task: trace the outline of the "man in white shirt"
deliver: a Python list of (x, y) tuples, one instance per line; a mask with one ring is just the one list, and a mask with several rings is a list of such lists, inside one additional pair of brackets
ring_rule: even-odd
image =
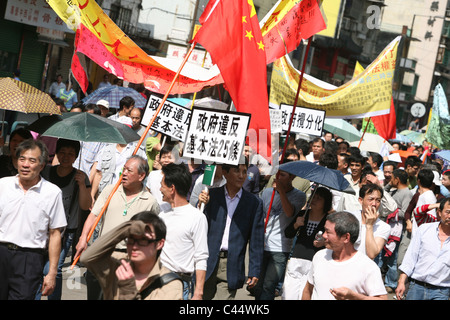
[(119, 105), (119, 110), (114, 114), (108, 117), (108, 119), (117, 121), (120, 117), (130, 117), (131, 110), (133, 109), (135, 105), (135, 101), (132, 97), (128, 96), (125, 96), (120, 100)]
[[(191, 185), (192, 179), (191, 175), (187, 168), (184, 164), (178, 164), (170, 163), (163, 167), (162, 172), (163, 176), (160, 189), (162, 196), (162, 200), (170, 204), (171, 208), (160, 213), (160, 217), (165, 223), (167, 227), (166, 241), (161, 253), (161, 261), (164, 266), (180, 275), (184, 284), (184, 299), (201, 300), (203, 297), (203, 288), (205, 279), (208, 255), (207, 232), (208, 234), (208, 223), (205, 215), (187, 202), (187, 195)], [(195, 288), (192, 292), (192, 278), (195, 271)]]
[[(0, 300), (33, 300), (41, 283), (42, 283), (42, 295), (50, 295), (55, 287), (58, 264), (61, 248), (61, 231), (67, 224), (62, 198), (62, 193), (59, 188), (41, 177), (40, 173), (48, 161), (48, 152), (46, 146), (39, 140), (27, 139), (17, 147), (18, 161), (18, 175), (0, 179)], [(42, 281), (45, 258), (44, 253), (48, 248), (49, 271)]]
[(103, 87), (108, 87), (112, 85), (109, 81), (109, 74), (105, 74), (103, 77), (103, 81), (99, 83), (98, 87), (96, 88), (98, 89), (105, 88)]
[(378, 179), (381, 183), (383, 186), (385, 177), (384, 176), (383, 170), (379, 169), (383, 163), (383, 159), (380, 154), (379, 154), (375, 152), (370, 152), (368, 158), (367, 163), (371, 168), (372, 170), (376, 175)]
[(383, 190), (378, 184), (367, 184), (362, 186), (359, 192), (359, 199), (362, 209), (360, 212), (352, 212), (359, 221), (360, 223), (360, 233), (358, 238), (354, 245), (356, 249), (362, 253), (366, 254), (369, 258), (373, 259), (380, 253), (389, 237), (391, 229), (389, 225), (378, 218), (379, 215), (378, 210), (380, 206), (383, 195)]
[(409, 245), (403, 261), (399, 268), (401, 272), (398, 282), (396, 293), (397, 299), (402, 299), (406, 290), (405, 284), (409, 280), (409, 285), (406, 300), (443, 300), (448, 301), (450, 296), (450, 269), (448, 264), (450, 252), (450, 198), (445, 198), (440, 203), (438, 213), (441, 221), (422, 224), (417, 230)]
[(349, 163), (350, 175), (345, 175), (344, 177), (349, 181), (350, 185), (354, 188), (356, 193), (358, 193), (359, 184), (362, 173), (366, 162), (364, 157), (362, 155), (358, 154), (354, 154), (349, 157)]
[[(359, 200), (359, 191), (362, 186), (366, 184), (376, 184), (380, 186), (382, 185), (374, 173), (370, 171), (366, 171), (360, 176), (360, 181), (357, 187), (355, 185), (353, 188), (357, 194), (355, 195), (347, 193), (342, 193), (338, 203), (336, 207), (336, 211), (343, 211), (356, 212), (361, 210), (361, 204)], [(398, 207), (396, 202), (391, 195), (387, 192), (383, 192), (383, 194), (380, 205), (378, 210), (380, 215), (380, 218), (384, 221), (388, 215), (394, 212)]]
[(311, 152), (307, 155), (306, 156), (306, 160), (317, 164), (319, 163), (319, 160), (321, 156), (324, 152), (325, 151), (324, 146), (325, 142), (320, 138), (315, 138), (312, 143), (312, 148)]
[(307, 282), (302, 295), (302, 300), (366, 300), (368, 299), (387, 300), (387, 294), (382, 279), (381, 272), (378, 266), (365, 255), (355, 249), (354, 244), (359, 234), (359, 222), (351, 213), (345, 212), (336, 212), (328, 215), (323, 236), (325, 243), (326, 249), (320, 250), (314, 255)]
[[(417, 179), (419, 195), (416, 205), (416, 208), (421, 206), (425, 204), (435, 204), (437, 201), (436, 197), (433, 191), (435, 177), (433, 171), (430, 169), (421, 169), (418, 174)], [(411, 238), (413, 238), (418, 226), (417, 222), (412, 215), (412, 227)], [(427, 213), (435, 217), (436, 217), (436, 210), (434, 208)], [(439, 181), (439, 179), (436, 180)]]
[(65, 88), (65, 84), (62, 81), (62, 75), (60, 74), (59, 73), (56, 77), (56, 81), (52, 83), (50, 87), (48, 92), (52, 98), (55, 98), (57, 94), (60, 90)]

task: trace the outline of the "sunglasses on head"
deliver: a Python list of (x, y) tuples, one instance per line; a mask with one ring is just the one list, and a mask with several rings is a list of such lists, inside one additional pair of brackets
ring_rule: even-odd
[(134, 245), (135, 243), (140, 246), (147, 246), (151, 244), (152, 243), (159, 241), (161, 239), (157, 239), (139, 238), (139, 239), (131, 237), (129, 237), (125, 239), (127, 245)]

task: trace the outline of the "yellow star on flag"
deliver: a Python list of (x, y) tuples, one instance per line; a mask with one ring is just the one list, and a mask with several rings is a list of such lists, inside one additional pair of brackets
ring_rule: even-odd
[(252, 35), (252, 31), (246, 31), (246, 33), (245, 37), (246, 37), (251, 41), (254, 36)]
[(242, 21), (243, 23), (247, 23), (246, 19), (247, 17), (246, 16), (242, 16)]
[(258, 45), (258, 49), (260, 49), (264, 51), (264, 46), (263, 41), (260, 41), (256, 44)]

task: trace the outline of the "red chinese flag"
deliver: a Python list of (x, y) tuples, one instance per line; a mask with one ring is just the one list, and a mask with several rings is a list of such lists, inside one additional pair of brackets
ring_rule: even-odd
[(252, 0), (210, 0), (200, 19), (202, 26), (197, 33), (194, 40), (202, 45), (210, 54), (213, 62), (218, 66), (227, 89), (233, 101), (237, 111), (251, 114), (251, 119), (249, 129), (254, 129), (257, 139), (249, 138), (249, 143), (253, 150), (263, 156), (270, 162), (271, 156), (271, 138), (267, 86), (266, 56), (260, 28)]
[(327, 27), (317, 0), (304, 0), (298, 1), (286, 0), (282, 0), (277, 3), (277, 8), (271, 13), (266, 22), (261, 28), (264, 42), (266, 49), (267, 62), (268, 64), (296, 49), (299, 45), (302, 39), (307, 39), (319, 32), (323, 30)]
[(371, 119), (374, 124), (374, 126), (380, 136), (387, 140), (396, 138), (396, 118), (395, 107), (392, 98), (391, 103), (390, 113), (385, 115), (375, 116), (371, 117)]

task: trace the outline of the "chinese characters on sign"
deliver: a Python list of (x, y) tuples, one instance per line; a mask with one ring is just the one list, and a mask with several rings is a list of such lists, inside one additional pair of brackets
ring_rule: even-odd
[[(325, 110), (320, 110), (301, 107), (296, 107), (294, 116), (292, 121), (291, 132), (300, 133), (306, 134), (314, 136), (322, 136), (322, 132), (325, 116)], [(282, 113), (281, 121), (282, 123), (282, 129), (286, 131), (289, 129), (289, 125), (293, 109), (293, 106), (284, 104), (281, 104), (280, 109)]]
[[(212, 63), (210, 54), (205, 54), (205, 50), (200, 50), (194, 49), (189, 57), (188, 61), (197, 65), (202, 66), (207, 69), (211, 68), (213, 64)], [(167, 51), (167, 58), (172, 58), (182, 60), (186, 56), (188, 49), (184, 46), (180, 46), (169, 44)]]
[(271, 132), (272, 134), (277, 133), (281, 133), (282, 131), (282, 111), (278, 109), (269, 108), (269, 112), (271, 125)]
[[(397, 48), (401, 37), (396, 37), (363, 72), (340, 87), (336, 87), (305, 74), (298, 97), (299, 101), (298, 105), (309, 108), (325, 110), (330, 117), (339, 117), (348, 119), (382, 115), (390, 112), (392, 93), (392, 83), (396, 64)], [(295, 101), (301, 72), (294, 68), (288, 55), (275, 61), (273, 65), (269, 101), (269, 106), (277, 110), (282, 103), (290, 105)]]
[[(172, 102), (166, 100), (164, 105), (155, 119), (152, 125), (151, 129), (180, 141), (185, 141), (187, 131), (191, 114), (191, 110)], [(151, 95), (144, 110), (144, 115), (141, 123), (145, 126), (149, 124), (153, 117), (162, 100), (161, 98)]]
[(239, 161), (245, 142), (247, 131), (250, 121), (251, 115), (246, 113), (228, 112), (195, 107), (192, 109), (192, 115), (186, 139), (184, 145), (183, 156), (187, 158), (201, 159), (206, 161), (236, 165)]
[(66, 32), (73, 33), (62, 20), (47, 3), (45, 0), (8, 0), (5, 12), (5, 19), (38, 27), (41, 27)]

